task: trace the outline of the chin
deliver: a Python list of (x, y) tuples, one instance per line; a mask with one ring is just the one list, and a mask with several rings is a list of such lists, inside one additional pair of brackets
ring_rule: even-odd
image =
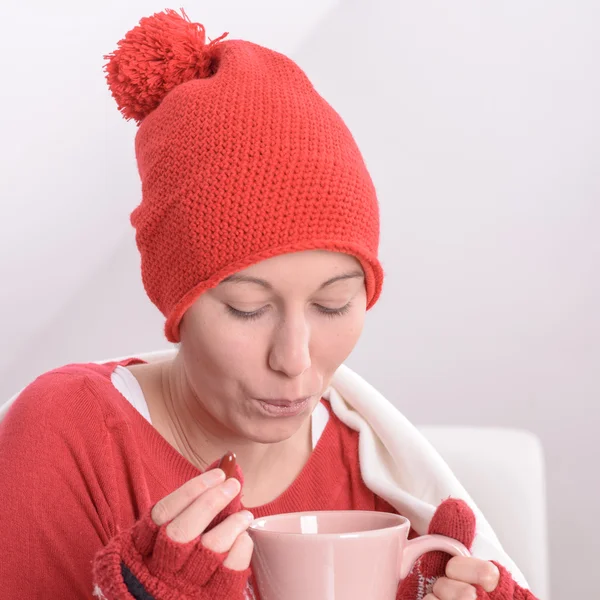
[(254, 442), (264, 444), (273, 444), (283, 442), (287, 440), (297, 433), (303, 423), (299, 422), (293, 428), (290, 424), (286, 425), (265, 423), (256, 427), (249, 431), (244, 431), (243, 433), (246, 438)]
[(240, 429), (240, 433), (247, 439), (257, 443), (268, 444), (280, 443), (289, 439), (297, 433), (310, 417), (310, 411), (305, 414), (290, 418), (254, 418), (244, 423)]

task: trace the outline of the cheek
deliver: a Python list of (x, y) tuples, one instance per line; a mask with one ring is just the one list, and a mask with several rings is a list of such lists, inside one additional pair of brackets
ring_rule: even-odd
[(251, 335), (251, 329), (241, 327), (225, 316), (209, 310), (202, 314), (197, 313), (186, 323), (184, 344), (188, 358), (187, 362), (193, 363), (195, 367), (195, 372), (206, 381), (211, 379), (220, 381), (247, 379), (246, 374), (255, 372), (261, 353), (261, 336)]
[(365, 318), (365, 311), (358, 310), (338, 319), (332, 319), (325, 327), (322, 323), (313, 330), (313, 341), (311, 351), (313, 362), (317, 362), (324, 372), (331, 374), (345, 361), (356, 345), (363, 329)]

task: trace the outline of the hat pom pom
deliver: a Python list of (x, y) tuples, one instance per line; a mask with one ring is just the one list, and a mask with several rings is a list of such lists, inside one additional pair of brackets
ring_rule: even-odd
[(214, 47), (227, 33), (207, 44), (204, 26), (198, 23), (192, 23), (182, 9), (182, 16), (171, 8), (148, 17), (142, 18), (139, 24), (127, 33), (114, 52), (105, 56), (108, 61), (104, 68), (108, 85), (120, 111), (126, 119), (135, 119), (138, 123), (158, 106), (163, 99), (174, 87), (190, 80), (209, 77), (215, 72)]

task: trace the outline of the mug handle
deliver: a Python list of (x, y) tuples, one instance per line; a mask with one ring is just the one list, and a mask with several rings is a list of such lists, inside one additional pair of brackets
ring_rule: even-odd
[(442, 551), (455, 556), (463, 556), (468, 557), (472, 555), (467, 548), (460, 542), (452, 538), (435, 534), (427, 534), (407, 541), (400, 559), (399, 571), (400, 575), (399, 579), (402, 580), (406, 578), (417, 559), (427, 552), (434, 551)]

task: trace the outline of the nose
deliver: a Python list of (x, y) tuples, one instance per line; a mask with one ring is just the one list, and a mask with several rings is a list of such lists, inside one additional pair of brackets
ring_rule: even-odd
[(300, 376), (311, 367), (310, 346), (310, 328), (305, 318), (300, 316), (289, 318), (281, 323), (274, 333), (269, 355), (269, 365), (272, 370), (285, 374), (288, 378), (294, 378)]

